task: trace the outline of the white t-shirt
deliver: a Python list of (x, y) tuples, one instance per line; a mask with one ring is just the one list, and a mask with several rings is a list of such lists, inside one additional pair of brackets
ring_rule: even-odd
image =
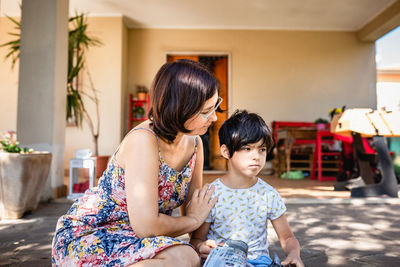
[(286, 211), (286, 207), (278, 192), (271, 186), (259, 178), (256, 184), (249, 188), (245, 189), (232, 189), (223, 184), (219, 178), (211, 183), (216, 187), (213, 196), (218, 196), (218, 200), (205, 221), (211, 224), (207, 235), (207, 239), (215, 240), (217, 243), (224, 242), (228, 239), (242, 240), (248, 244), (249, 248), (248, 257), (252, 259), (262, 255), (268, 255), (267, 220), (273, 220), (278, 218)]

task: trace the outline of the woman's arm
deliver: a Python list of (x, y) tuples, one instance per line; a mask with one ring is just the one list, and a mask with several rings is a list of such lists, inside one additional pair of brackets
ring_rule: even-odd
[(187, 216), (182, 216), (177, 218), (158, 213), (158, 173), (159, 169), (158, 146), (156, 138), (150, 133), (146, 131), (135, 131), (125, 138), (117, 155), (117, 161), (125, 168), (125, 187), (128, 213), (131, 225), (136, 234), (140, 237), (147, 237), (164, 235), (169, 236), (178, 236), (193, 231), (201, 225), (207, 216), (215, 201), (209, 201), (211, 197), (212, 191), (207, 192), (207, 188), (193, 191), (193, 196), (187, 211)]
[(196, 136), (197, 142), (198, 142), (197, 147), (197, 152), (195, 165), (189, 188), (187, 197), (185, 201), (180, 207), (180, 212), (182, 216), (186, 216), (186, 209), (187, 205), (190, 201), (195, 190), (198, 189), (200, 190), (202, 186), (203, 182), (203, 171), (204, 157), (203, 146), (201, 138), (198, 136)]
[(206, 259), (213, 248), (217, 247), (215, 240), (207, 240), (207, 235), (210, 225), (210, 223), (203, 223), (198, 229), (193, 232), (191, 237), (190, 242), (195, 248), (201, 258)]
[[(206, 259), (210, 253), (211, 249), (217, 247), (216, 241), (212, 240), (207, 240), (207, 234), (211, 223), (203, 223), (198, 229), (194, 231), (191, 235), (190, 243), (194, 246), (201, 258)], [(199, 138), (197, 153), (196, 164), (195, 169), (189, 190), (194, 191), (197, 188), (201, 188), (203, 180), (203, 167), (204, 157), (202, 140)], [(191, 196), (191, 192), (189, 191), (189, 196)], [(184, 207), (184, 205), (181, 206)]]
[(287, 256), (285, 260), (280, 263), (283, 265), (294, 264), (298, 267), (305, 267), (300, 257), (300, 245), (298, 241), (291, 230), (286, 218), (285, 213), (276, 219), (271, 221), (271, 222), (280, 241), (282, 247)]

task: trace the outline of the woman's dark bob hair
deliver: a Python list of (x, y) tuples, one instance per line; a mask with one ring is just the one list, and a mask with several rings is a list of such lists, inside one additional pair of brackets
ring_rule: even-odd
[(198, 113), (204, 105), (206, 101), (212, 97), (218, 91), (219, 85), (218, 81), (212, 73), (204, 66), (197, 62), (190, 60), (181, 60), (164, 64), (155, 76), (151, 90), (152, 94), (151, 106), (148, 114), (154, 131), (160, 137), (165, 139), (169, 142), (173, 142), (178, 132), (187, 133), (191, 132), (183, 126), (186, 121)]
[(234, 114), (228, 119), (224, 122), (219, 131), (219, 135), (220, 145), (226, 145), (229, 151), (229, 156), (232, 157), (234, 153), (239, 150), (244, 146), (248, 144), (258, 143), (257, 142), (262, 139), (265, 146), (266, 146), (267, 152), (269, 152), (273, 146), (273, 141), (270, 129), (266, 124), (264, 120), (258, 115), (254, 113), (249, 113), (245, 110), (236, 110)]

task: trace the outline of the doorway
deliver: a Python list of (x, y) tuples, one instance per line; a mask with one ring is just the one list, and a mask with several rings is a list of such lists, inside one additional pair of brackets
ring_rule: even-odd
[(202, 137), (204, 152), (204, 170), (227, 170), (227, 165), (226, 160), (221, 156), (219, 143), (218, 132), (222, 124), (228, 118), (228, 105), (229, 101), (228, 88), (228, 54), (216, 54), (212, 55), (204, 54), (187, 54), (183, 55), (178, 53), (167, 53), (167, 62), (173, 62), (182, 59), (190, 59), (199, 62), (208, 68), (216, 77), (220, 83), (220, 89), (219, 94), (224, 100), (216, 113), (217, 115), (217, 120)]

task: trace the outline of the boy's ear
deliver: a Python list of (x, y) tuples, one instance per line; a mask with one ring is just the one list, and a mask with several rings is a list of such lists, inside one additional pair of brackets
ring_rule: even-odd
[(228, 160), (230, 157), (229, 150), (228, 148), (224, 143), (220, 148), (221, 155), (226, 159)]

